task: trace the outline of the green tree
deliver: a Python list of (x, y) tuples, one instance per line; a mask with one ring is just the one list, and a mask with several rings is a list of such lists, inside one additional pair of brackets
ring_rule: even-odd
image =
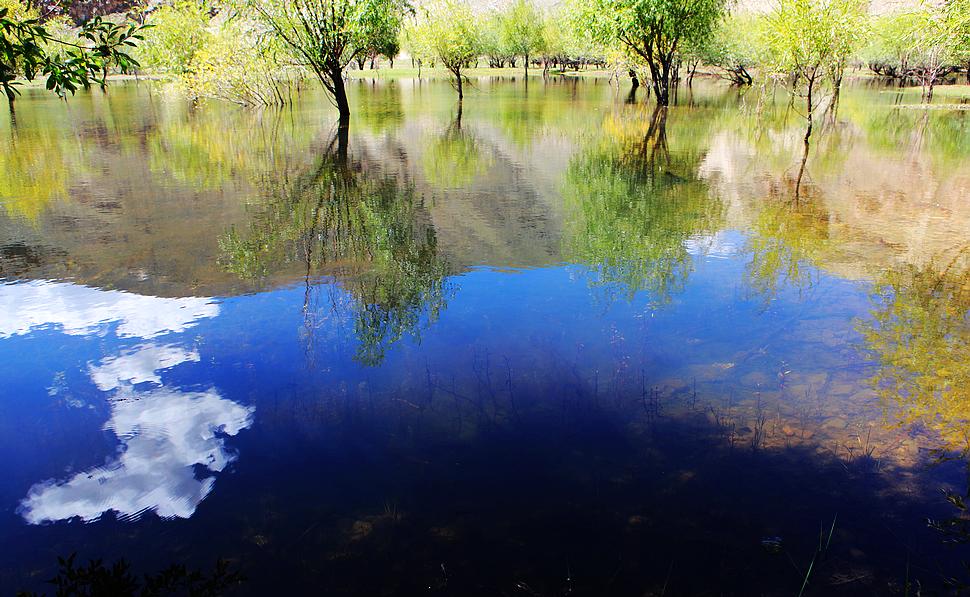
[(508, 40), (504, 34), (504, 14), (496, 12), (492, 12), (483, 20), (480, 32), (480, 52), (486, 56), (490, 67), (495, 68), (504, 68), (508, 62), (514, 67), (515, 56), (507, 45)]
[(726, 9), (726, 0), (591, 0), (579, 9), (578, 23), (581, 29), (589, 32), (595, 41), (607, 46), (619, 47), (632, 58), (646, 65), (650, 73), (655, 100), (660, 105), (665, 106), (669, 104), (676, 62), (687, 44), (697, 45), (712, 32)]
[(208, 43), (212, 35), (209, 30), (209, 12), (205, 3), (194, 0), (177, 0), (171, 4), (161, 6), (147, 15), (146, 21), (153, 26), (144, 33), (144, 42), (139, 48), (138, 55), (143, 66), (156, 72), (174, 75), (181, 75), (191, 71), (193, 59), (197, 51)]
[(764, 35), (768, 66), (775, 77), (789, 79), (789, 89), (792, 95), (804, 99), (806, 130), (803, 140), (804, 149), (795, 189), (795, 198), (797, 202), (808, 157), (815, 113), (819, 106), (826, 87), (830, 90), (830, 106), (836, 106), (845, 67), (851, 55), (861, 45), (867, 30), (867, 13), (863, 0), (781, 0), (766, 21)]
[(105, 88), (109, 69), (116, 66), (123, 72), (129, 72), (138, 66), (138, 62), (128, 53), (142, 37), (142, 27), (132, 24), (117, 24), (95, 17), (82, 26), (73, 40), (56, 37), (42, 24), (36, 12), (29, 9), (14, 12), (7, 5), (0, 8), (0, 86), (7, 98), (11, 111), (19, 91), (20, 78), (30, 80), (39, 75), (46, 76), (46, 88), (63, 97), (68, 93), (73, 94), (81, 87), (87, 88), (94, 82)]
[(545, 41), (543, 37), (543, 18), (531, 0), (515, 0), (501, 17), (501, 31), (505, 46), (512, 55), (523, 56), (526, 77), (528, 75), (530, 57), (542, 52), (545, 47)]
[(954, 1), (941, 4), (923, 4), (910, 14), (908, 21), (909, 27), (904, 33), (909, 53), (909, 73), (917, 79), (923, 89), (923, 96), (926, 101), (932, 101), (935, 86), (946, 76), (959, 68), (962, 61), (970, 59), (970, 49), (966, 45), (970, 38), (970, 19), (965, 12), (970, 7), (966, 1)]
[[(711, 35), (689, 45), (686, 53), (688, 57), (717, 68), (720, 76), (737, 85), (751, 85), (753, 81), (752, 69), (759, 64), (761, 51), (759, 40), (763, 20), (757, 16), (747, 15), (729, 15), (718, 23)], [(688, 75), (690, 80), (693, 74), (692, 68)]]
[(340, 120), (345, 123), (349, 121), (350, 109), (343, 77), (345, 68), (354, 57), (386, 42), (388, 31), (394, 28), (388, 21), (400, 23), (400, 14), (409, 7), (403, 0), (248, 0), (248, 4), (260, 18), (292, 51), (298, 63), (312, 71), (330, 95), (338, 110)]
[(872, 34), (866, 44), (858, 54), (871, 71), (881, 76), (896, 79), (903, 79), (908, 76), (910, 59), (912, 52), (910, 37), (913, 26), (914, 15), (910, 12), (895, 12), (874, 18), (872, 22)]
[(454, 85), (458, 93), (459, 101), (463, 100), (463, 82), (465, 78), (461, 71), (480, 55), (482, 46), (479, 22), (470, 5), (463, 0), (445, 0), (439, 4), (426, 10), (424, 16), (424, 23), (421, 30), (428, 40), (428, 46), (439, 61), (454, 76)]

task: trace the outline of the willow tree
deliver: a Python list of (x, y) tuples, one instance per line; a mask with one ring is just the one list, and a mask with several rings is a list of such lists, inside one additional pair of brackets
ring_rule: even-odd
[(686, 44), (697, 44), (712, 32), (726, 11), (726, 0), (591, 0), (577, 8), (577, 25), (597, 42), (606, 46), (619, 47), (632, 58), (646, 65), (650, 73), (655, 98), (658, 105), (669, 105), (670, 90), (679, 54)]
[(462, 72), (472, 61), (477, 59), (482, 52), (481, 31), (478, 19), (469, 4), (463, 0), (445, 0), (425, 11), (424, 22), (421, 28), (422, 33), (427, 39), (427, 44), (433, 54), (454, 77), (454, 83), (460, 102), (463, 98), (463, 82), (465, 78)]
[(796, 201), (799, 195), (800, 184), (805, 171), (815, 114), (826, 86), (830, 92), (830, 106), (836, 104), (844, 70), (850, 56), (860, 48), (867, 32), (867, 14), (865, 0), (781, 0), (774, 10), (767, 18), (764, 35), (765, 46), (769, 59), (769, 68), (775, 76), (789, 79), (789, 89), (793, 96), (804, 98), (806, 129), (803, 141), (804, 149), (796, 183)]
[(504, 41), (504, 45), (512, 55), (523, 55), (526, 76), (528, 76), (530, 57), (540, 53), (544, 50), (544, 26), (543, 17), (530, 0), (516, 0), (501, 18), (501, 34)]
[(337, 108), (342, 122), (349, 122), (350, 110), (343, 78), (344, 70), (352, 59), (372, 48), (385, 46), (389, 37), (397, 38), (401, 20), (399, 16), (410, 8), (405, 0), (249, 0), (249, 5), (261, 19), (292, 51), (298, 63), (312, 71), (330, 95)]

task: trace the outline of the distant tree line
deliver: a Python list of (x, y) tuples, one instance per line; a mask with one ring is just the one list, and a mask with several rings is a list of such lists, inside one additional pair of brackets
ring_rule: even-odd
[(138, 69), (170, 78), (192, 99), (218, 99), (246, 105), (284, 104), (305, 79), (315, 79), (326, 89), (343, 121), (351, 116), (344, 81), (349, 68), (378, 68), (382, 58), (393, 63), (402, 53), (416, 69), (443, 68), (451, 74), (459, 99), (464, 95), (465, 70), (475, 67), (538, 69), (544, 76), (594, 65), (629, 77), (633, 88), (646, 81), (657, 105), (668, 105), (679, 83), (690, 84), (698, 72), (721, 77), (737, 85), (779, 81), (804, 104), (810, 118), (825, 96), (827, 105), (836, 105), (845, 71), (866, 67), (878, 76), (922, 86), (927, 100), (941, 81), (964, 72), (970, 82), (970, 0), (945, 0), (879, 16), (872, 15), (865, 0), (779, 0), (767, 13), (739, 13), (728, 0), (569, 0), (548, 11), (529, 0), (513, 0), (500, 9), (480, 9), (467, 0), (174, 0), (134, 10), (110, 21), (95, 17), (78, 26), (48, 3), (38, 7), (23, 0), (0, 0), (0, 81), (12, 102), (18, 80), (47, 74), (49, 88), (62, 94), (104, 79), (109, 72)]

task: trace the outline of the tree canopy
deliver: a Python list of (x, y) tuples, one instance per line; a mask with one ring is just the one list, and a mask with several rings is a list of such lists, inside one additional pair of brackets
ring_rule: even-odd
[(139, 65), (128, 52), (141, 37), (142, 27), (135, 24), (118, 24), (95, 17), (83, 25), (72, 39), (55, 36), (41, 21), (36, 11), (31, 9), (13, 11), (6, 5), (0, 8), (0, 85), (11, 107), (19, 92), (20, 78), (30, 80), (39, 75), (46, 76), (46, 88), (60, 95), (73, 94), (80, 88), (88, 88), (93, 82), (105, 87), (109, 68), (116, 67), (127, 73)]
[(355, 56), (383, 47), (392, 39), (396, 42), (401, 21), (400, 15), (411, 7), (403, 0), (248, 0), (248, 4), (268, 27), (290, 48), (297, 62), (312, 71), (336, 104), (341, 121), (347, 121), (351, 115), (343, 78), (344, 69)]
[(726, 0), (593, 0), (579, 7), (578, 26), (590, 33), (593, 39), (606, 46), (617, 46), (636, 62), (646, 65), (650, 73), (654, 95), (658, 105), (668, 105), (670, 100), (670, 88), (675, 75), (674, 70), (678, 53), (688, 44), (697, 44), (712, 32), (726, 10)]

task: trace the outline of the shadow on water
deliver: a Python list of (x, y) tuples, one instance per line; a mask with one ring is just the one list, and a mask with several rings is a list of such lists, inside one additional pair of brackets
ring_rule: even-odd
[[(806, 446), (764, 448), (755, 426), (732, 431), (689, 393), (649, 388), (638, 394), (611, 393), (565, 369), (542, 379), (509, 371), (479, 374), (475, 386), (456, 387), (428, 371), (426, 392), (352, 398), (341, 394), (293, 399), (262, 415), (262, 425), (237, 443), (243, 452), (258, 448), (268, 453), (221, 480), (221, 506), (206, 511), (206, 529), (196, 529), (193, 540), (160, 531), (132, 535), (125, 523), (106, 521), (100, 537), (87, 543), (86, 550), (107, 559), (124, 556), (115, 545), (127, 544), (128, 555), (162, 551), (196, 563), (221, 552), (246, 580), (240, 591), (257, 594), (277, 590), (311, 590), (330, 595), (421, 594), (464, 595), (713, 595), (796, 594), (807, 577), (806, 595), (900, 594), (944, 589), (959, 570), (960, 551), (939, 550), (941, 536), (924, 523), (929, 503), (932, 517), (953, 529), (953, 513), (934, 486), (904, 493), (866, 453), (840, 459)], [(49, 549), (57, 549), (62, 526), (46, 528)], [(921, 470), (899, 470), (894, 475), (919, 477)], [(958, 470), (958, 462), (940, 464)]]
[(542, 382), (504, 371), (465, 389), (429, 373), (428, 391), (349, 400), (346, 396), (296, 401), (264, 417), (265, 426), (287, 428), (285, 443), (252, 434), (241, 441), (271, 450), (274, 455), (224, 481), (224, 491), (250, 490), (237, 507), (215, 515), (228, 536), (212, 539), (226, 553), (233, 553), (257, 592), (277, 586), (315, 587), (328, 594), (564, 595), (569, 594), (794, 594), (809, 575), (808, 594), (902, 593), (907, 577), (928, 589), (945, 586), (941, 577), (955, 573), (959, 552), (940, 555), (936, 534), (925, 526), (926, 504), (939, 503), (933, 516), (951, 515), (934, 486), (910, 493), (900, 491), (867, 454), (838, 459), (808, 447), (763, 448), (755, 423), (734, 432), (686, 394), (649, 390), (640, 395), (612, 394), (563, 370)]

